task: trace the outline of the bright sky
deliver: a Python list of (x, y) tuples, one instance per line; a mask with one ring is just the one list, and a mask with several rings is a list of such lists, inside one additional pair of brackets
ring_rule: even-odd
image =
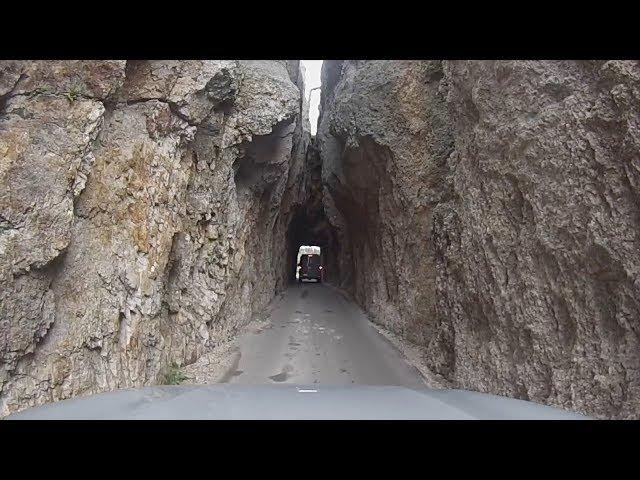
[[(321, 74), (322, 60), (301, 60), (302, 63), (305, 69), (305, 96), (309, 99), (309, 93), (311, 89), (321, 86)], [(317, 128), (317, 122), (319, 114), (320, 90), (314, 90), (311, 94), (309, 105), (309, 118), (311, 126), (311, 134), (315, 136)]]

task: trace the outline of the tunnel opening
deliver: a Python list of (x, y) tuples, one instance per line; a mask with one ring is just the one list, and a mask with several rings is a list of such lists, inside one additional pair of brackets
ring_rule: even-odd
[(292, 217), (287, 234), (288, 254), (287, 277), (290, 283), (298, 282), (298, 268), (300, 264), (300, 255), (313, 253), (309, 247), (314, 247), (313, 251), (321, 255), (321, 262), (323, 273), (323, 281), (334, 282), (338, 280), (340, 274), (337, 264), (337, 260), (340, 250), (334, 229), (326, 218), (323, 211), (319, 212), (309, 211), (304, 206), (300, 206)]
[(302, 245), (299, 249), (297, 257), (296, 279), (301, 283), (312, 280), (318, 283), (322, 283), (323, 277), (323, 263), (322, 248), (314, 245)]
[(322, 182), (322, 165), (319, 150), (314, 139), (309, 146), (306, 153), (304, 183), (305, 199), (304, 204), (296, 205), (290, 219), (286, 235), (287, 247), (287, 256), (286, 277), (291, 284), (297, 281), (296, 275), (299, 261), (298, 254), (302, 246), (314, 246), (319, 247), (322, 253), (323, 281), (339, 284), (340, 276), (339, 261), (341, 250), (338, 233), (327, 216), (323, 200), (324, 190)]

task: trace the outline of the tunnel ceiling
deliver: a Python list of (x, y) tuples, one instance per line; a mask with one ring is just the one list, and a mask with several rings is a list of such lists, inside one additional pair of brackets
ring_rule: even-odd
[(312, 213), (311, 216), (306, 210), (302, 209), (294, 215), (290, 225), (290, 237), (296, 245), (315, 245), (325, 247), (329, 245), (331, 237), (331, 226), (323, 214)]

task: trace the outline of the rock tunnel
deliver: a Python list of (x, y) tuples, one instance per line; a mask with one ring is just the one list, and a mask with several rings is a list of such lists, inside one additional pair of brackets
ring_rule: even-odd
[(0, 237), (4, 254), (0, 264), (0, 415), (45, 400), (156, 382), (168, 365), (193, 363), (256, 316), (295, 278), (297, 251), (302, 244), (321, 247), (327, 282), (348, 291), (373, 321), (418, 346), (425, 367), (453, 387), (511, 396), (584, 411), (602, 418), (638, 418), (640, 391), (639, 187), (638, 64), (630, 61), (326, 61), (323, 65), (318, 131), (312, 138), (306, 125), (300, 61), (120, 61), (0, 61), (0, 149), (8, 166), (0, 181)]
[(297, 265), (297, 256), (299, 249), (302, 245), (320, 246), (325, 278), (323, 279), (332, 283), (339, 283), (341, 277), (338, 259), (340, 255), (341, 248), (336, 230), (327, 217), (323, 203), (323, 188), (321, 179), (322, 167), (318, 149), (314, 141), (309, 145), (306, 155), (306, 184), (307, 192), (305, 204), (296, 206), (288, 226), (286, 237), (287, 245), (287, 277), (289, 282), (294, 282)]

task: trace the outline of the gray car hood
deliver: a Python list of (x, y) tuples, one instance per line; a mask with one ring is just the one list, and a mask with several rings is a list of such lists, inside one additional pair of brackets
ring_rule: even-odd
[(588, 419), (582, 415), (526, 401), (475, 392), (456, 390), (413, 389), (393, 386), (357, 386), (247, 385), (216, 384), (202, 385), (159, 386), (120, 390), (83, 397), (78, 397), (29, 409), (10, 415), (6, 419), (181, 419), (253, 419), (258, 420), (281, 419), (408, 419), (445, 420), (476, 419), (530, 419), (543, 420)]

